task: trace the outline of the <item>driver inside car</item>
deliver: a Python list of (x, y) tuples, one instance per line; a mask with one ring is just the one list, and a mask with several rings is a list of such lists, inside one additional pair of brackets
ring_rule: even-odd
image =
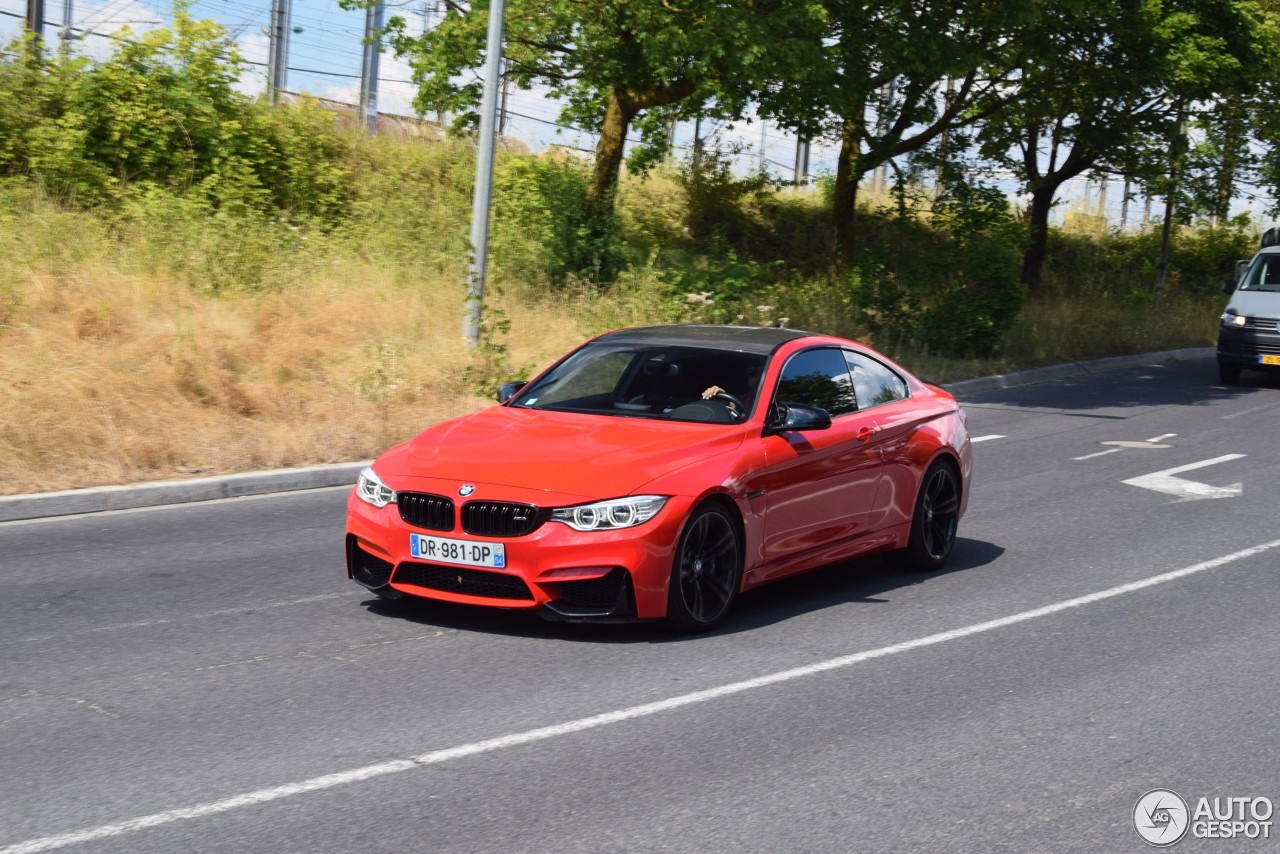
[(709, 400), (719, 394), (728, 394), (737, 400), (725, 400), (726, 405), (738, 413), (737, 401), (741, 403), (745, 408), (738, 416), (743, 418), (751, 409), (756, 391), (757, 391), (762, 373), (762, 365), (757, 362), (753, 361), (746, 365), (742, 387), (737, 392), (730, 392), (718, 385), (713, 385), (704, 390), (701, 396), (703, 400)]

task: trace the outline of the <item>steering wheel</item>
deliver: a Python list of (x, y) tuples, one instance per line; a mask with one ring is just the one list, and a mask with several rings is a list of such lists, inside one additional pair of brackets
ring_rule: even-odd
[(737, 414), (737, 420), (745, 418), (748, 413), (748, 407), (740, 400), (736, 397), (724, 391), (720, 391), (710, 397), (709, 400), (720, 400), (725, 401), (733, 405), (734, 410)]

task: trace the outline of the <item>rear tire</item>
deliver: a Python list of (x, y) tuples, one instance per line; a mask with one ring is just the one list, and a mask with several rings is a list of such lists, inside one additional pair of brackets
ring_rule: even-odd
[(959, 518), (961, 493), (959, 477), (952, 466), (943, 460), (933, 462), (925, 474), (917, 497), (907, 546), (901, 552), (901, 563), (907, 570), (924, 572), (937, 570), (944, 565), (952, 550), (955, 541)]
[(1218, 369), (1219, 377), (1221, 384), (1228, 385), (1235, 385), (1238, 383), (1242, 369), (1236, 366), (1223, 364), (1219, 364)]
[(669, 585), (666, 624), (676, 631), (691, 633), (708, 631), (723, 621), (735, 600), (741, 580), (743, 557), (742, 545), (736, 522), (729, 511), (715, 503), (706, 503), (697, 508), (686, 523), (678, 542)]

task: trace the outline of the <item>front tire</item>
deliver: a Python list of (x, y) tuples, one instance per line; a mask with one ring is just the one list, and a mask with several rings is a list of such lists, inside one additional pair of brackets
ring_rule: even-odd
[(696, 509), (684, 527), (677, 546), (668, 592), (667, 625), (680, 632), (702, 632), (712, 629), (724, 619), (736, 598), (741, 579), (743, 560), (743, 550), (737, 524), (728, 510), (714, 503), (707, 503)]
[(914, 571), (935, 571), (944, 565), (954, 545), (959, 518), (961, 493), (959, 478), (952, 466), (942, 459), (934, 462), (925, 474), (917, 498), (907, 545), (902, 554), (902, 562), (905, 568)]
[(1219, 379), (1222, 385), (1237, 385), (1241, 374), (1241, 368), (1232, 365), (1220, 364), (1218, 366)]

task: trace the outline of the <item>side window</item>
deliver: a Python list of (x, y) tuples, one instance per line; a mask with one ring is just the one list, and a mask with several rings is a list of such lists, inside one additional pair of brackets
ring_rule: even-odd
[(854, 411), (857, 407), (848, 367), (840, 350), (831, 348), (804, 351), (795, 355), (787, 363), (780, 377), (775, 397), (776, 401), (783, 404), (796, 403), (817, 406), (824, 409), (833, 417)]
[(844, 351), (848, 364), (857, 401), (860, 409), (865, 409), (906, 398), (908, 394), (908, 386), (900, 376), (879, 361), (859, 353), (848, 351)]

